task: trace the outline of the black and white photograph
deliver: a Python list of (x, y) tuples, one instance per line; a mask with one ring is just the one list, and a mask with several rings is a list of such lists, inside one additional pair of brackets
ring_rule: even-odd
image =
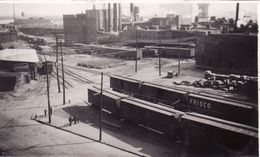
[(258, 26), (260, 1), (198, 1), (186, 0), (178, 1), (162, 0), (142, 1), (104, 0), (0, 0), (0, 156), (72, 156), (95, 157), (240, 157), (259, 157), (258, 121), (258, 43)]

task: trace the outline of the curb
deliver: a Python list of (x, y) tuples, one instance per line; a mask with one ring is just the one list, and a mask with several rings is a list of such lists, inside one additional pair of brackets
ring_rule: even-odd
[(63, 131), (79, 136), (83, 138), (87, 138), (86, 139), (90, 140), (106, 145), (110, 147), (115, 148), (128, 153), (138, 156), (142, 157), (146, 157), (147, 156), (143, 155), (127, 150), (113, 145), (97, 140), (83, 135), (73, 132), (69, 130), (64, 129), (48, 123), (44, 122), (40, 120), (35, 120), (36, 122), (46, 125), (50, 126)]

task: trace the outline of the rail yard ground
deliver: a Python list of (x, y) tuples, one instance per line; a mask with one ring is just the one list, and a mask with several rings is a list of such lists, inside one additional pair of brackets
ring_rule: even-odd
[[(166, 85), (174, 86), (172, 82), (185, 80), (190, 81), (203, 78), (204, 71), (195, 68), (195, 61), (192, 59), (185, 59), (181, 60), (181, 75), (171, 78), (166, 78), (168, 70), (178, 72), (178, 60), (162, 58), (162, 75), (159, 77), (158, 66), (158, 58), (144, 58), (138, 61), (138, 65), (137, 74), (135, 71), (135, 61), (101, 57), (82, 54), (67, 54), (64, 57), (66, 88), (66, 104), (62, 105), (62, 93), (58, 93), (56, 76), (55, 72), (50, 75), (50, 100), (53, 111), (52, 121), (49, 126), (48, 120), (48, 116), (44, 116), (44, 110), (47, 109), (46, 76), (38, 76), (36, 80), (32, 80), (30, 84), (25, 84), (18, 88), (12, 92), (0, 92), (0, 155), (20, 155), (25, 156), (29, 155), (78, 156), (134, 156), (138, 155), (149, 156), (161, 156), (165, 157), (180, 156), (192, 156), (196, 155), (201, 156), (216, 155), (214, 156), (233, 155), (232, 151), (228, 151), (220, 147), (207, 148), (206, 152), (200, 151), (189, 150), (178, 140), (170, 140), (156, 133), (150, 132), (143, 128), (126, 123), (121, 124), (118, 120), (110, 119), (116, 123), (120, 123), (120, 128), (103, 123), (103, 135), (102, 142), (98, 142), (99, 132), (99, 111), (92, 108), (88, 102), (87, 89), (93, 86), (100, 87), (100, 72), (104, 72), (104, 89), (109, 91), (109, 75), (115, 74)], [(207, 92), (227, 96), (236, 96), (220, 90), (206, 89), (201, 90), (193, 87), (180, 86), (182, 88), (199, 92)], [(74, 124), (70, 127), (68, 120), (69, 116), (75, 116), (77, 113), (79, 117), (79, 124)], [(30, 119), (35, 113), (38, 116), (37, 121)], [(78, 63), (88, 65), (93, 68), (78, 66)], [(53, 54), (51, 59), (55, 60)], [(56, 72), (56, 67), (53, 71)], [(58, 73), (61, 74), (61, 69)]]

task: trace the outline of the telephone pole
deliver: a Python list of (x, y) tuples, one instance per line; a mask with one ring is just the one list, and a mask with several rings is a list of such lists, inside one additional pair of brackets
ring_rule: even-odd
[(58, 42), (60, 43), (61, 52), (61, 56), (62, 70), (62, 76), (63, 90), (63, 105), (65, 105), (65, 84), (64, 75), (64, 71), (63, 58), (62, 44), (62, 42)]
[(103, 72), (101, 72), (101, 86), (100, 99), (101, 103), (100, 104), (100, 121), (99, 136), (99, 141), (103, 140), (102, 139), (102, 118), (103, 104)]
[(161, 76), (161, 34), (159, 31), (159, 76)]
[(137, 51), (137, 28), (135, 28), (136, 33), (135, 31), (136, 34), (135, 35), (136, 40), (135, 45), (136, 49), (135, 62), (135, 71), (137, 74), (137, 58), (138, 60), (137, 56), (138, 52)]
[(180, 74), (180, 42), (178, 38), (178, 74)]
[(48, 66), (45, 55), (44, 54), (45, 62), (45, 68), (47, 76), (46, 77), (47, 91), (47, 97), (48, 109), (48, 113), (49, 123), (51, 123), (51, 114), (52, 110), (51, 112), (50, 102), (49, 87), (49, 81), (48, 70)]
[(16, 25), (15, 10), (14, 0), (13, 1), (13, 13), (14, 25)]
[(56, 38), (56, 68), (57, 80), (58, 92), (60, 93), (61, 92), (60, 89), (59, 73), (58, 66), (58, 36), (59, 35), (55, 34)]

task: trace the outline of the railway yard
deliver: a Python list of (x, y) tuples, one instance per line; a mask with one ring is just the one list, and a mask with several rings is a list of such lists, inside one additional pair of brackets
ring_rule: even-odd
[[(196, 68), (194, 58), (180, 58), (162, 57), (160, 62), (161, 66), (161, 77), (159, 71), (158, 57), (143, 57), (137, 61), (137, 73), (135, 69), (136, 63), (130, 55), (123, 59), (121, 55), (103, 55), (100, 48), (109, 49), (115, 48), (119, 45), (87, 45), (76, 47), (62, 47), (63, 55), (64, 79), (65, 99), (63, 95), (62, 64), (60, 59), (56, 64), (56, 48), (54, 36), (44, 37), (47, 42), (47, 46), (51, 47), (52, 51), (48, 53), (38, 50), (37, 51), (41, 66), (45, 65), (46, 60), (50, 62), (49, 70), (42, 70), (40, 74), (36, 74), (36, 78), (27, 83), (16, 86), (14, 91), (0, 92), (0, 155), (43, 155), (102, 156), (161, 156), (165, 157), (180, 156), (256, 156), (258, 152), (258, 100), (250, 95), (223, 87), (197, 86), (201, 81), (205, 81), (205, 70)], [(79, 124), (69, 125), (69, 116), (78, 116)], [(26, 48), (33, 46), (21, 38), (17, 43)], [(50, 124), (48, 114), (48, 93), (50, 105), (52, 111)], [(102, 118), (102, 139), (100, 142), (100, 118)], [(46, 73), (48, 73), (49, 85), (49, 93), (47, 89), (47, 78)], [(58, 92), (58, 82), (60, 87), (61, 92)], [(222, 77), (229, 77), (226, 75), (218, 75)], [(103, 77), (103, 83), (101, 79), (101, 72)], [(178, 70), (178, 62), (180, 62), (180, 66)], [(181, 73), (177, 75), (179, 69)]]

